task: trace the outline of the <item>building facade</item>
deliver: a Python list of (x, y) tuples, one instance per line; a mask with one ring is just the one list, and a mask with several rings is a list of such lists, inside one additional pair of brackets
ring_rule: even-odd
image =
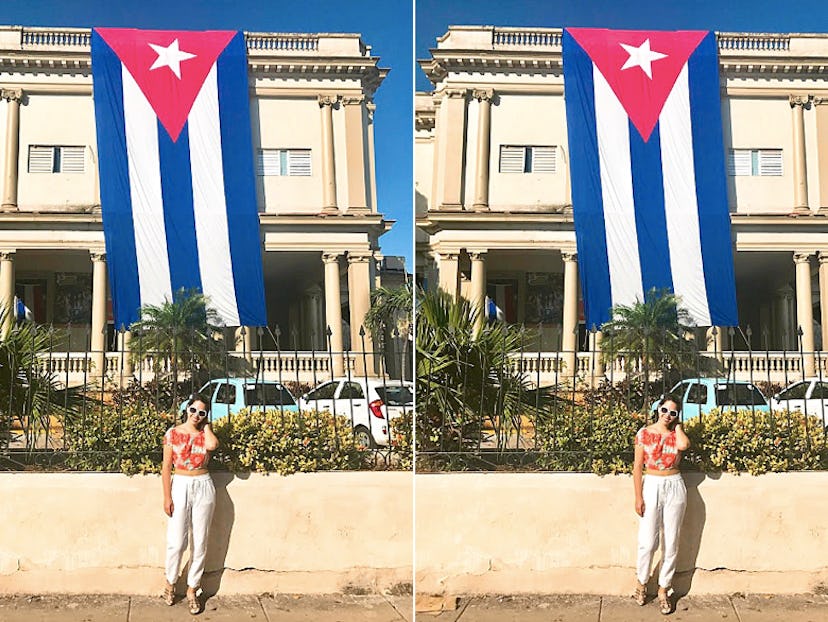
[[(259, 340), (258, 330), (238, 330), (238, 350), (275, 349), (274, 327), (279, 326), (282, 348), (323, 352), (328, 346), (328, 326), (332, 351), (361, 347), (360, 331), (379, 273), (379, 237), (392, 226), (378, 210), (375, 179), (373, 97), (387, 73), (358, 34), (304, 34), (246, 33), (252, 128), (268, 322)], [(10, 306), (15, 296), (24, 302), (35, 321), (70, 328), (69, 350), (76, 353), (112, 351), (128, 347), (112, 323), (101, 215), (88, 29), (2, 27), (0, 31), (0, 135), (0, 169), (3, 173), (0, 219), (0, 300)], [(334, 357), (334, 373), (342, 373), (342, 356)]]
[[(417, 221), (417, 272), (425, 284), (479, 301), (490, 298), (506, 321), (539, 328), (537, 348), (553, 357), (567, 351), (567, 369), (582, 373), (595, 362), (585, 353), (600, 350), (600, 331), (596, 336), (583, 324), (571, 199), (560, 29), (543, 29), (451, 26), (420, 66), (434, 85), (434, 91), (416, 94), (415, 173)], [(786, 372), (794, 362), (801, 333), (805, 373), (814, 372), (814, 352), (828, 347), (828, 263), (828, 35), (718, 33), (722, 115), (740, 327), (697, 330), (697, 344), (702, 349), (725, 351), (771, 350)]]

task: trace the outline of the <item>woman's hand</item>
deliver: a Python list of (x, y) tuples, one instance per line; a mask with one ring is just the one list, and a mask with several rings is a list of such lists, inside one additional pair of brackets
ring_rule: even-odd
[(645, 504), (643, 498), (637, 498), (635, 504), (635, 510), (637, 514), (641, 517), (643, 517), (645, 509)]
[(166, 513), (168, 517), (172, 517), (174, 509), (174, 505), (172, 499), (165, 499), (164, 502), (164, 512)]

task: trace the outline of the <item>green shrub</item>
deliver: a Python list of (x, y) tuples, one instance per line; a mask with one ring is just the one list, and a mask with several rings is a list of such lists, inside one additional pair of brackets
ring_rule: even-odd
[(399, 470), (411, 470), (413, 467), (413, 410), (407, 409), (403, 414), (391, 420), (390, 427), (390, 447), (393, 453), (392, 460), (392, 466), (394, 466)]

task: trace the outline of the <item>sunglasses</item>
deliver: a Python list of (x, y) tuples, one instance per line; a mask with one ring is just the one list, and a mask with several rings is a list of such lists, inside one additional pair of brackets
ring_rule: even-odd
[(188, 407), (188, 412), (191, 414), (196, 414), (200, 417), (202, 417), (202, 418), (207, 416), (207, 411), (205, 410), (200, 410), (193, 406)]
[(677, 410), (668, 409), (667, 407), (663, 406), (659, 409), (662, 414), (666, 414), (672, 417), (678, 417), (679, 414)]

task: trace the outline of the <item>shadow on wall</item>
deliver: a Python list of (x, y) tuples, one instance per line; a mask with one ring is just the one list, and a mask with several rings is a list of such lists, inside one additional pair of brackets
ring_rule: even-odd
[(719, 479), (721, 475), (715, 474), (707, 475), (703, 473), (684, 473), (684, 479), (687, 490), (687, 507), (680, 536), (679, 548), (676, 573), (674, 577), (673, 587), (677, 595), (684, 596), (690, 592), (693, 578), (697, 568), (697, 561), (706, 520), (706, 507), (699, 489), (701, 484), (708, 478)]
[[(207, 597), (211, 597), (219, 592), (223, 575), (225, 570), (225, 563), (235, 519), (235, 508), (228, 490), (229, 485), (235, 478), (246, 479), (250, 474), (236, 475), (224, 472), (213, 472), (212, 476), (216, 492), (216, 505), (209, 533), (204, 575), (202, 579), (202, 588)], [(182, 574), (177, 587), (180, 591), (186, 590), (186, 570)]]

